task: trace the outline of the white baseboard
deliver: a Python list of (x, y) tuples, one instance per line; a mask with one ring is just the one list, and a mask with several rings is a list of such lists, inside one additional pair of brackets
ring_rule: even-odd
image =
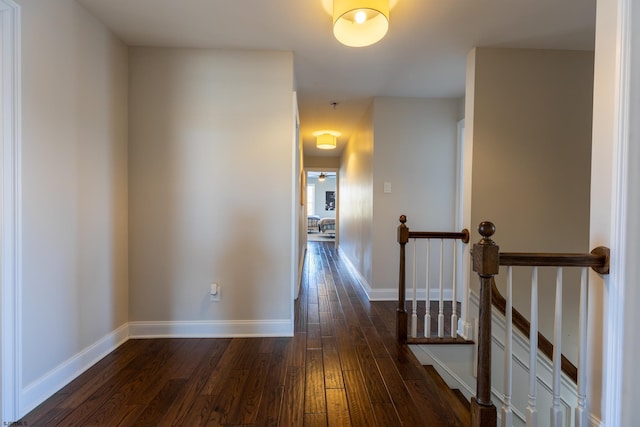
[(338, 252), (340, 257), (344, 261), (348, 268), (350, 272), (364, 291), (371, 302), (372, 299), (372, 293), (373, 291), (370, 285), (367, 281), (353, 264), (349, 258), (340, 249)]
[(253, 337), (293, 337), (293, 321), (288, 319), (281, 320), (256, 320), (246, 321), (242, 320), (230, 321), (163, 321), (129, 322), (129, 334), (131, 338), (185, 338), (189, 337), (208, 338)]
[(21, 392), (20, 400), (20, 416), (23, 416), (50, 397), (104, 357), (128, 340), (129, 336), (128, 334), (129, 330), (128, 324), (124, 324), (93, 344), (87, 347), (55, 368), (26, 386)]
[(297, 279), (294, 290), (294, 300), (297, 300), (299, 296), (303, 280), (304, 264), (306, 261), (306, 257), (307, 249), (306, 244), (304, 248), (301, 252), (300, 258), (298, 261), (298, 272)]
[[(398, 298), (398, 288), (387, 288), (385, 289), (372, 289), (369, 295), (369, 299), (372, 301), (390, 301), (388, 300), (396, 301)], [(430, 300), (435, 301), (439, 300), (439, 289), (430, 289)], [(425, 289), (421, 289), (416, 291), (416, 297), (418, 301), (424, 301), (426, 293)], [(453, 293), (451, 289), (445, 289), (443, 299), (445, 301), (451, 301), (452, 299)], [(413, 290), (407, 290), (406, 295), (406, 300), (409, 301), (413, 296)]]
[[(369, 301), (397, 301), (398, 297), (398, 288), (390, 288), (374, 289), (361, 274), (352, 263), (350, 259), (340, 251), (338, 252), (352, 274), (356, 279), (368, 297)], [(451, 289), (444, 289), (444, 301), (452, 301), (453, 293)], [(439, 289), (430, 289), (430, 300), (439, 300)], [(417, 299), (424, 301), (426, 293), (425, 288), (417, 290)], [(411, 297), (412, 295), (408, 289), (407, 292), (407, 297)]]

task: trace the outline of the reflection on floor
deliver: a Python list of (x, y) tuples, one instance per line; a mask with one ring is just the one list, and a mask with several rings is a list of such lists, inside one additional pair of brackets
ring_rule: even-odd
[(335, 235), (333, 234), (324, 233), (316, 232), (318, 233), (312, 232), (311, 232), (307, 234), (307, 241), (325, 241), (323, 242), (331, 241), (335, 241)]

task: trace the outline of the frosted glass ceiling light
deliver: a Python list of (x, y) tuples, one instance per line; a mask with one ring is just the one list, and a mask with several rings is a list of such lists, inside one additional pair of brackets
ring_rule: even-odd
[(368, 46), (377, 42), (383, 38), (388, 31), (389, 23), (389, 0), (333, 0), (333, 19), (334, 25), (333, 29), (335, 38), (346, 46), (355, 47), (361, 47)]
[(335, 149), (337, 144), (337, 137), (341, 135), (339, 132), (329, 131), (318, 131), (313, 134), (316, 138), (316, 147), (320, 149)]

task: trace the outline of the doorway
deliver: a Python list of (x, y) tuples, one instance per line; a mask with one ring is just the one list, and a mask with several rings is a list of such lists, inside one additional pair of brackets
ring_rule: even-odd
[(338, 176), (337, 169), (308, 169), (306, 172), (306, 204), (307, 226), (307, 241), (314, 241), (335, 242), (337, 246), (339, 225), (338, 182)]

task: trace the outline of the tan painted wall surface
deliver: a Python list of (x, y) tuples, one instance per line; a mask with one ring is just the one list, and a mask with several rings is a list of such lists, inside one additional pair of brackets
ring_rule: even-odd
[(373, 111), (370, 107), (342, 153), (340, 172), (339, 191), (338, 195), (340, 235), (340, 249), (369, 284), (372, 279), (372, 263), (373, 249), (372, 245), (373, 199), (373, 190), (372, 186), (373, 176)]
[[(373, 182), (374, 212), (373, 224), (374, 230), (373, 289), (397, 289), (399, 246), (397, 242), (397, 228), (400, 214), (407, 215), (409, 228), (418, 231), (454, 231), (455, 220), (456, 142), (459, 99), (386, 98), (375, 98), (374, 109), (374, 178)], [(391, 183), (391, 193), (384, 193), (384, 182)]]
[[(482, 220), (491, 220), (498, 228), (494, 238), (503, 251), (589, 252), (589, 232), (592, 91), (593, 83), (593, 52), (478, 48), (475, 52), (475, 79), (466, 86), (475, 93), (467, 98), (473, 105), (472, 123), (467, 117), (466, 122), (473, 144), (473, 183), (471, 213), (472, 241), (478, 241), (477, 226)], [(564, 288), (566, 349), (574, 361), (577, 335), (575, 331), (576, 306), (577, 280), (569, 280)], [(542, 273), (540, 288), (541, 309), (540, 313), (541, 329), (547, 337), (552, 337), (553, 305), (555, 272)], [(514, 296), (515, 306), (528, 317), (530, 275), (523, 273), (514, 277), (518, 285)], [(577, 275), (566, 272), (564, 277), (576, 279)]]
[[(130, 321), (267, 320), (292, 320), (292, 291), (297, 269), (293, 231), (294, 151), (293, 130), (293, 62), (291, 53), (176, 49), (132, 48), (130, 56), (131, 103), (130, 156), (130, 316)], [(209, 302), (209, 284), (215, 281), (221, 286), (221, 302)]]
[(22, 88), (23, 92), (22, 199), (23, 260), (22, 313), (22, 382), (26, 386), (128, 321), (127, 201), (127, 48), (73, 0), (54, 1), (18, 1), (22, 8)]

